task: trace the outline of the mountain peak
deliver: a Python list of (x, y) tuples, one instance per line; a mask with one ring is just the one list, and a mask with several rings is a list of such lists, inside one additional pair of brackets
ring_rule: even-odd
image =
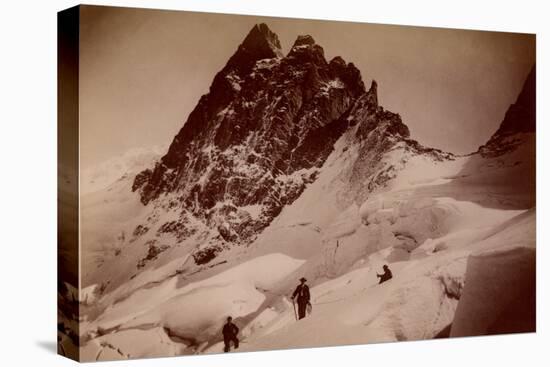
[(236, 51), (227, 63), (225, 67), (221, 72), (222, 76), (232, 71), (236, 71), (239, 74), (248, 73), (257, 61), (263, 59), (269, 59), (283, 56), (279, 39), (277, 35), (269, 29), (270, 28), (264, 23), (254, 25)]
[[(215, 75), (208, 94), (203, 96), (173, 140), (167, 153), (154, 166), (136, 175), (132, 189), (138, 191), (143, 205), (155, 200), (155, 205), (169, 201), (194, 216), (217, 239), (201, 247), (214, 254), (237, 243), (248, 243), (280, 213), (284, 206), (295, 201), (309, 183), (314, 181), (318, 172), (334, 149), (334, 145), (350, 126), (350, 116), (364, 125), (367, 135), (381, 120), (389, 134), (408, 135), (408, 130), (401, 124), (398, 116), (378, 111), (374, 89), (367, 95), (359, 70), (341, 57), (335, 57), (328, 63), (321, 48), (311, 36), (299, 36), (287, 57), (278, 58), (280, 44), (277, 36), (263, 23), (253, 27), (223, 69)], [(249, 206), (256, 206), (255, 213), (246, 213)], [(195, 260), (201, 263), (201, 254)]]
[(346, 63), (344, 59), (340, 56), (335, 56), (334, 58), (330, 60), (329, 64), (331, 65), (335, 65), (341, 67), (345, 67), (346, 65)]
[(282, 56), (281, 45), (277, 35), (264, 23), (254, 25), (238, 49), (240, 50), (246, 50), (250, 52), (259, 52), (267, 55), (274, 54), (270, 57)]
[(294, 43), (293, 47), (299, 46), (310, 45), (314, 45), (315, 43), (315, 41), (312, 36), (308, 35), (299, 35)]
[[(516, 135), (528, 133), (534, 134), (536, 130), (536, 67), (534, 65), (529, 73), (517, 98), (516, 102), (509, 107), (499, 127), (486, 144), (479, 147), (478, 152), (487, 157), (493, 157), (501, 155), (515, 149), (523, 141)], [(517, 136), (514, 138), (510, 137)]]
[(528, 75), (519, 94), (515, 103), (510, 106), (497, 132), (500, 135), (507, 135), (524, 132), (524, 133), (535, 132), (536, 128), (536, 67), (534, 65)]
[(324, 55), (324, 51), (322, 47), (316, 43), (312, 36), (308, 35), (301, 35), (297, 37), (297, 38), (289, 52), (288, 57), (297, 59), (303, 62), (312, 62), (319, 65), (322, 64), (327, 64)]

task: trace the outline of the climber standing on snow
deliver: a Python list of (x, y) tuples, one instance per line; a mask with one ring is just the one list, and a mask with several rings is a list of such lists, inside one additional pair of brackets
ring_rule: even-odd
[(239, 346), (239, 341), (237, 337), (239, 330), (239, 328), (232, 322), (232, 318), (233, 317), (229, 316), (226, 323), (223, 328), (222, 332), (224, 340), (224, 352), (230, 352), (230, 344), (232, 341), (236, 350)]
[(300, 280), (301, 283), (297, 286), (292, 296), (293, 304), (295, 299), (297, 299), (298, 307), (298, 319), (303, 319), (306, 315), (306, 310), (310, 302), (310, 294), (308, 285), (305, 284), (307, 280), (306, 278), (302, 277)]
[(377, 272), (377, 277), (380, 278), (379, 284), (391, 279), (393, 277), (392, 274), (391, 270), (389, 269), (388, 265), (384, 265), (383, 267), (384, 273), (382, 274), (378, 274)]

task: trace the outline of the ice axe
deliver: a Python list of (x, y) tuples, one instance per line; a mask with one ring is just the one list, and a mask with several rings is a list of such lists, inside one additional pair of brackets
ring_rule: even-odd
[(298, 317), (296, 309), (295, 301), (293, 297), (292, 300), (292, 301), (295, 317), (296, 321), (298, 321)]

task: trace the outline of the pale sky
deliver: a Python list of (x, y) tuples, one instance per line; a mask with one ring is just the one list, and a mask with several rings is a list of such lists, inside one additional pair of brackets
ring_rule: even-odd
[(85, 168), (121, 154), (132, 148), (168, 145), (184, 123), (201, 96), (206, 93), (216, 73), (222, 68), (255, 23), (266, 23), (279, 37), (285, 55), (298, 35), (310, 34), (323, 47), (327, 61), (337, 55), (359, 67), (367, 89), (372, 78), (378, 82), (379, 103), (387, 109), (400, 115), (411, 131), (412, 137), (425, 145), (460, 154), (469, 153), (487, 141), (500, 124), (509, 105), (514, 102), (535, 59), (535, 35), (488, 32), (322, 21), (122, 8), (83, 6), (81, 14), (80, 75), (80, 118), (81, 166)]

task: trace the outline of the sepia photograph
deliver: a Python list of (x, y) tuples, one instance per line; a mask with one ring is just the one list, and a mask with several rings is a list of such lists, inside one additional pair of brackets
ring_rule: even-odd
[(57, 353), (82, 362), (368, 344), (536, 332), (536, 34), (197, 12), (82, 5), (58, 13), (58, 294)]

